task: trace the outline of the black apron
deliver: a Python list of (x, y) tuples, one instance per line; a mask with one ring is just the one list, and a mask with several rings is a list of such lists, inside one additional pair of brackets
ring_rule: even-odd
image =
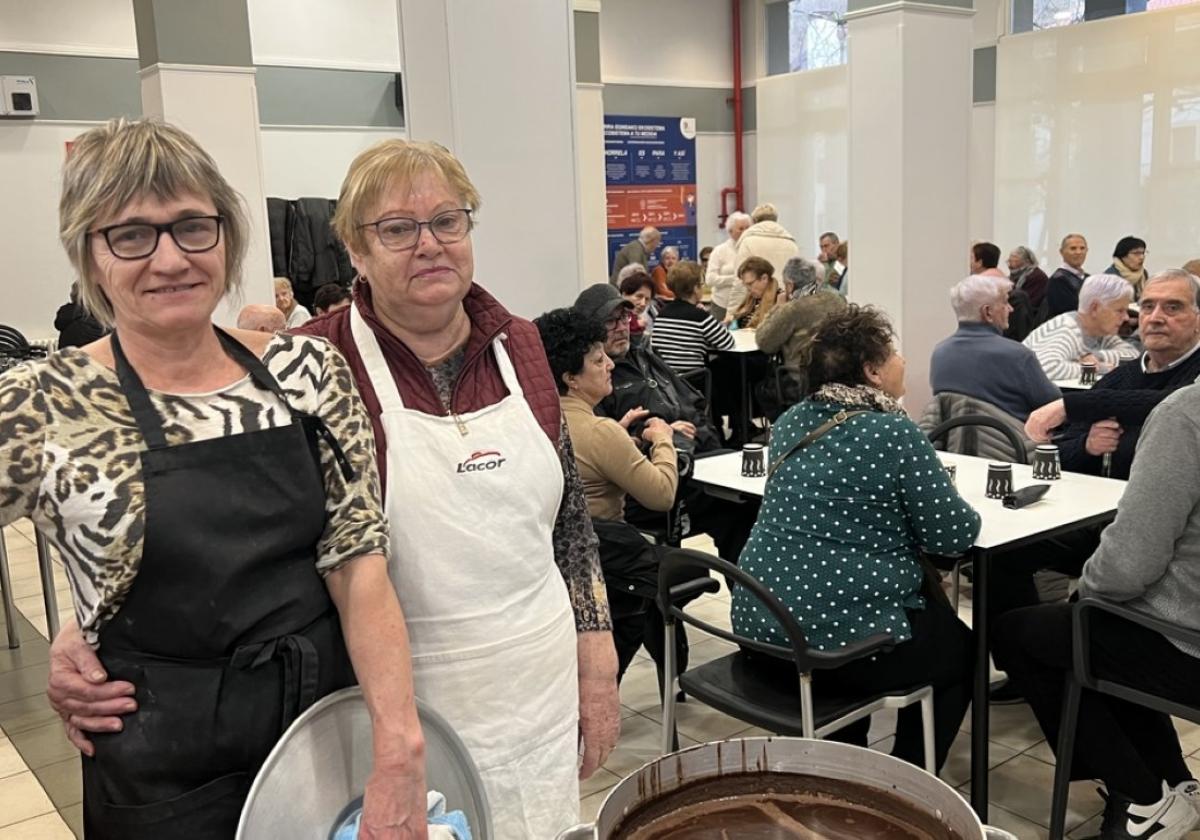
[[(334, 606), (316, 566), (317, 545), (326, 524), (324, 483), (317, 449), (320, 438), (329, 442), (347, 479), (353, 471), (321, 419), (292, 410), (292, 424), (168, 447), (161, 419), (114, 333), (111, 338), (120, 385), (149, 449), (141, 453), (146, 508), (143, 558), (125, 602), (99, 633), (99, 656), (111, 679), (133, 682), (139, 710), (125, 717), (121, 733), (93, 735), (95, 758), (82, 758), (86, 838), (222, 840), (233, 839), (245, 796), (257, 771), (286, 727), (318, 698), (355, 682)], [(259, 359), (223, 331), (216, 330), (225, 352), (248, 371), (256, 385), (287, 402), (278, 384)]]

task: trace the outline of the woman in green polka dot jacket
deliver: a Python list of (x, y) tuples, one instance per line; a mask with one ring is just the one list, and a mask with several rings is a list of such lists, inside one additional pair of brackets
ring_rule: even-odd
[[(969, 549), (978, 533), (981, 518), (956, 492), (930, 443), (896, 401), (904, 394), (904, 359), (894, 350), (891, 327), (884, 315), (869, 307), (852, 306), (827, 318), (814, 336), (809, 373), (811, 396), (782, 415), (772, 432), (772, 459), (842, 412), (858, 412), (785, 458), (768, 480), (761, 512), (739, 562), (742, 568), (772, 590), (793, 612), (814, 649), (835, 649), (880, 632), (890, 633), (899, 642), (892, 651), (814, 675), (817, 684), (859, 693), (930, 683), (934, 691), (936, 765), (940, 770), (968, 707), (974, 662), (970, 632), (944, 600), (923, 597), (920, 551), (949, 555)], [(742, 588), (733, 593), (732, 622), (737, 633), (776, 644), (789, 644), (776, 623)], [(900, 711), (892, 755), (924, 765), (919, 706)], [(870, 721), (865, 719), (838, 732), (835, 739), (865, 745)], [(796, 685), (794, 665), (750, 654), (756, 667), (775, 670)]]

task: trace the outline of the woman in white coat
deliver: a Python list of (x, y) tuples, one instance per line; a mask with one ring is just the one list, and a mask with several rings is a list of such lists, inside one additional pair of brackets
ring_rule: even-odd
[(743, 232), (737, 241), (736, 252), (736, 265), (740, 267), (749, 257), (760, 257), (767, 260), (778, 272), (791, 259), (799, 256), (799, 249), (792, 235), (777, 221), (778, 217), (776, 209), (772, 204), (766, 203), (756, 207), (751, 215), (753, 224)]

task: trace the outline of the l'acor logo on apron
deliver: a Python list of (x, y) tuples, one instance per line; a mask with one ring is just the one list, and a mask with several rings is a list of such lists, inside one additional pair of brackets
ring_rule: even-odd
[(457, 465), (456, 472), (462, 474), (497, 470), (507, 461), (498, 450), (481, 450), (473, 453), (466, 459)]

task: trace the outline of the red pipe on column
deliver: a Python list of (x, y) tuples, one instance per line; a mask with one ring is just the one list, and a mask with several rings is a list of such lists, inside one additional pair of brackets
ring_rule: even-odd
[(742, 210), (744, 201), (743, 142), (743, 107), (741, 57), (741, 0), (731, 0), (732, 22), (733, 76), (733, 123), (735, 150), (735, 186), (723, 188), (720, 193), (722, 208), (720, 219), (723, 226), (729, 214), (727, 196), (736, 195), (734, 210)]

